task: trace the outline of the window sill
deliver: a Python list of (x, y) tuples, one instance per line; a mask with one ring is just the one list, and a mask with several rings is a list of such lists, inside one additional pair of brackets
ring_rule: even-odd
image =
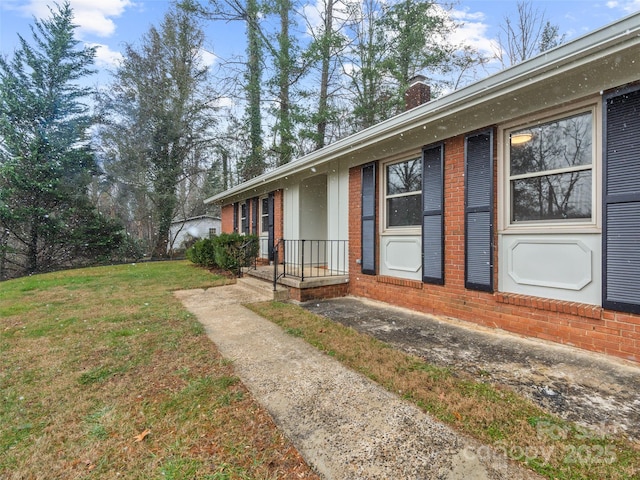
[(506, 227), (498, 231), (498, 235), (515, 235), (538, 234), (601, 234), (602, 230), (600, 227), (592, 224), (567, 225), (538, 224), (534, 225), (528, 224), (530, 225), (519, 225)]
[(384, 230), (381, 234), (383, 236), (420, 236), (422, 232), (420, 228), (408, 227), (410, 228), (404, 228), (388, 229)]
[(520, 294), (510, 293), (498, 292), (494, 294), (495, 300), (500, 303), (549, 311), (584, 317), (592, 319), (600, 320), (602, 317), (603, 308), (597, 305), (551, 299)]
[(411, 288), (418, 289), (423, 289), (423, 284), (421, 281), (383, 275), (379, 275), (375, 277), (377, 283), (388, 284)]

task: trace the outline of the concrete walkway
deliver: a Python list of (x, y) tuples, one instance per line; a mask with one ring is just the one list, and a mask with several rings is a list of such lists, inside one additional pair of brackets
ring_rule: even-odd
[(246, 309), (240, 304), (270, 299), (269, 293), (259, 293), (248, 285), (240, 283), (235, 285), (207, 289), (176, 292), (177, 296), (205, 327), (207, 333), (224, 357), (233, 360), (236, 373), (258, 401), (269, 411), (276, 423), (314, 469), (325, 479), (466, 479), (524, 479), (540, 477), (507, 461), (505, 457), (485, 446), (452, 430), (363, 376), (350, 370), (300, 339), (284, 333), (281, 328)]

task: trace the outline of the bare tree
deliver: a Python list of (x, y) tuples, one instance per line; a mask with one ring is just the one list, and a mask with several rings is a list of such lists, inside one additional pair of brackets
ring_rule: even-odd
[(517, 3), (517, 12), (515, 16), (506, 15), (503, 22), (500, 26), (500, 33), (498, 37), (498, 42), (496, 55), (504, 67), (512, 66), (560, 44), (564, 41), (564, 36), (559, 36), (559, 27), (550, 23), (546, 16), (546, 12), (535, 7), (530, 0), (525, 0)]
[(131, 201), (129, 207), (141, 224), (140, 234), (149, 235), (153, 257), (166, 256), (169, 230), (172, 221), (189, 209), (188, 204), (196, 204), (193, 183), (202, 184), (200, 165), (211, 140), (208, 130), (213, 122), (214, 100), (208, 80), (208, 69), (200, 57), (204, 34), (193, 14), (188, 11), (173, 7), (165, 16), (160, 28), (151, 27), (138, 48), (127, 44), (123, 61), (116, 74), (111, 90), (103, 98), (105, 121), (102, 131), (103, 144), (106, 148), (105, 169), (118, 184), (118, 194)]

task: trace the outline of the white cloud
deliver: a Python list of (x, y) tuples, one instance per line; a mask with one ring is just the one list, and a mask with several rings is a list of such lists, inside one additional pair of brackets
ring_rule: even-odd
[(450, 13), (453, 20), (461, 24), (450, 37), (454, 44), (460, 44), (473, 46), (481, 53), (487, 55), (493, 55), (495, 52), (495, 40), (488, 37), (489, 28), (488, 24), (484, 22), (486, 16), (481, 12), (470, 12), (467, 10), (454, 10)]
[[(79, 38), (83, 38), (87, 35), (95, 35), (101, 37), (107, 37), (113, 34), (115, 30), (115, 25), (111, 17), (118, 17), (123, 14), (126, 8), (134, 5), (133, 0), (69, 0), (70, 5), (73, 10), (74, 16), (74, 23), (78, 26), (77, 33)], [(53, 1), (47, 2), (40, 0), (28, 0), (26, 3), (9, 1), (6, 7), (20, 11), (26, 15), (38, 18), (46, 18), (50, 16), (50, 8), (56, 9)]]
[(640, 0), (627, 0), (621, 1), (611, 0), (606, 3), (606, 7), (613, 9), (619, 9), (628, 13), (631, 13), (640, 10)]
[(208, 67), (212, 67), (210, 66), (214, 65), (218, 58), (215, 54), (206, 50), (202, 49), (199, 52), (199, 56), (200, 62), (203, 66)]
[(96, 66), (100, 68), (115, 68), (119, 66), (123, 59), (123, 56), (120, 52), (111, 50), (109, 46), (102, 44), (92, 43), (87, 46), (93, 47), (97, 47), (96, 54)]
[(235, 106), (236, 105), (234, 100), (230, 97), (219, 97), (215, 102), (215, 106), (221, 108), (230, 108)]
[[(324, 26), (324, 18), (326, 6), (326, 0), (312, 0), (303, 6), (303, 15), (305, 19), (305, 33), (310, 36), (313, 36), (313, 32), (319, 32)], [(333, 31), (340, 31), (352, 14), (353, 9), (353, 0), (348, 0), (341, 2), (335, 2), (333, 6)]]

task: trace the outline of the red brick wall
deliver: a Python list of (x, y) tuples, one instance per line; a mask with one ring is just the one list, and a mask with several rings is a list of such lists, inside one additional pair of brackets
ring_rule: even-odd
[[(631, 314), (608, 311), (596, 306), (507, 293), (487, 293), (464, 289), (464, 136), (449, 139), (445, 144), (445, 284), (441, 286), (377, 275), (362, 275), (360, 265), (355, 262), (361, 254), (361, 167), (356, 167), (349, 170), (349, 242), (350, 294), (370, 298), (432, 314), (451, 317), (528, 336), (570, 345), (640, 362), (640, 316)], [(494, 255), (494, 283), (497, 287), (498, 257)], [(378, 211), (376, 223), (380, 221)]]
[(223, 205), (221, 209), (221, 229), (222, 233), (233, 233), (233, 227), (234, 223), (233, 218), (233, 204), (229, 204), (227, 205)]
[(303, 302), (311, 300), (314, 300), (340, 297), (348, 295), (349, 291), (349, 287), (348, 283), (323, 286), (302, 289), (294, 288), (289, 288), (289, 298), (296, 301)]
[[(275, 233), (275, 240), (283, 238), (283, 197), (282, 190), (276, 190), (274, 193), (274, 211)], [(221, 209), (221, 214), (222, 232), (227, 233), (233, 233), (233, 204), (223, 205)], [(247, 211), (250, 232), (252, 223), (254, 203), (251, 198), (238, 203), (242, 204), (246, 200), (248, 206)], [(258, 224), (261, 220), (260, 215), (260, 202), (258, 202), (258, 209), (257, 216)], [(238, 229), (242, 228), (238, 219)]]
[(283, 228), (284, 228), (283, 213), (283, 190), (276, 190), (274, 193), (274, 238), (275, 242), (277, 242), (284, 237)]

